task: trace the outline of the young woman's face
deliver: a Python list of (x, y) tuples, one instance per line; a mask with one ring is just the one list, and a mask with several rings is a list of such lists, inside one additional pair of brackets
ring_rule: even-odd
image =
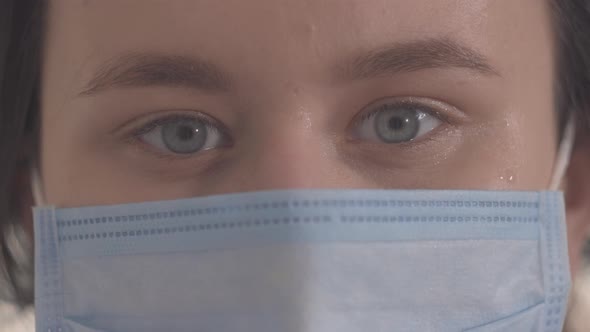
[(391, 188), (547, 190), (556, 154), (553, 22), (547, 1), (427, 0), (173, 0), (136, 0), (92, 1), (72, 0), (50, 2), (43, 73), (41, 170), (47, 202), (60, 206), (79, 206), (179, 198), (240, 191), (286, 188)]

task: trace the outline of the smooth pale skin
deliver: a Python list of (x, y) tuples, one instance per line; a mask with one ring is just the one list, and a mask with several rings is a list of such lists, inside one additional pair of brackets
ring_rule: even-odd
[[(43, 69), (41, 157), (40, 166), (47, 203), (67, 207), (171, 199), (243, 191), (292, 188), (395, 188), (536, 190), (548, 189), (557, 150), (554, 97), (555, 59), (550, 7), (546, 1), (430, 0), (67, 0), (50, 2)], [(109, 86), (89, 94), (81, 94), (105, 65), (127, 54), (145, 54), (202, 59), (217, 66), (232, 79), (229, 91), (209, 91), (178, 85)], [(450, 40), (482, 55), (495, 73), (486, 73), (466, 68), (449, 66), (424, 68), (357, 79), (338, 75), (352, 60), (368, 52), (402, 44), (439, 39)], [(170, 155), (131, 138), (131, 133), (153, 119), (180, 111), (185, 115), (200, 111), (225, 125), (233, 144), (184, 157)], [(439, 127), (409, 144), (396, 145), (354, 138), (354, 120), (366, 111), (365, 106), (384, 99), (413, 100), (432, 106), (444, 119)], [(578, 267), (580, 249), (589, 219), (590, 181), (583, 170), (590, 169), (590, 156), (577, 152), (565, 182), (572, 269)]]

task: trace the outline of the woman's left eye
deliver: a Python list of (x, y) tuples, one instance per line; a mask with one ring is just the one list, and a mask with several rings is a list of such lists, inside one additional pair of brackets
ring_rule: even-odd
[(144, 143), (150, 145), (164, 153), (179, 155), (192, 155), (207, 150), (223, 146), (227, 141), (226, 136), (221, 129), (210, 121), (206, 119), (198, 117), (181, 115), (158, 120), (146, 127), (137, 137)]
[(439, 118), (433, 115), (430, 108), (416, 104), (401, 103), (397, 104), (385, 104), (363, 116), (357, 123), (354, 133), (355, 139), (366, 140), (390, 144), (398, 144), (413, 141), (427, 134), (438, 127), (442, 122)]

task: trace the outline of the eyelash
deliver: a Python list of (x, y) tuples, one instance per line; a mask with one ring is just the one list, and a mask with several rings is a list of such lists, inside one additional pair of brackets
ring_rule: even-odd
[[(420, 110), (422, 112), (435, 117), (445, 123), (449, 123), (450, 121), (447, 115), (446, 115), (441, 112), (436, 110), (432, 107), (426, 105), (422, 103), (407, 101), (401, 101), (387, 102), (380, 105), (376, 107), (372, 110), (367, 112), (362, 112), (353, 122), (354, 125), (357, 125), (367, 120), (372, 118), (377, 115), (381, 112), (389, 109), (395, 107), (406, 107)], [(370, 105), (364, 108), (370, 108)], [(376, 103), (372, 103), (373, 106)]]
[(151, 131), (160, 126), (162, 126), (177, 120), (196, 119), (204, 123), (207, 129), (224, 132), (222, 129), (222, 125), (216, 121), (211, 119), (201, 114), (197, 113), (194, 115), (185, 115), (175, 114), (166, 116), (150, 121), (146, 124), (142, 126), (137, 130), (135, 130), (132, 134), (133, 137), (139, 137)]

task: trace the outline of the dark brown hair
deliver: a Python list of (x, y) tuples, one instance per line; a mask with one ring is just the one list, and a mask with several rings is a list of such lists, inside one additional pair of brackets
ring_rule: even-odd
[[(20, 285), (19, 280), (19, 265), (2, 232), (11, 224), (18, 224), (20, 214), (16, 184), (17, 174), (22, 173), (36, 155), (36, 145), (28, 146), (27, 141), (36, 142), (39, 107), (40, 76), (43, 27), (44, 0), (0, 0), (0, 280), (3, 274), (8, 282), (4, 287), (11, 285), (14, 295), (13, 300), (22, 305), (32, 303), (32, 285)], [(550, 0), (554, 15), (558, 70), (556, 83), (556, 104), (561, 126), (571, 113), (575, 112), (580, 135), (588, 135), (590, 126), (590, 0)]]
[(7, 241), (6, 233), (9, 226), (19, 223), (18, 195), (15, 190), (17, 174), (27, 164), (27, 153), (33, 154), (24, 143), (36, 135), (35, 124), (39, 111), (38, 95), (39, 97), (43, 23), (42, 16), (45, 5), (44, 0), (0, 0), (0, 289), (11, 287), (11, 292), (1, 292), (21, 306), (33, 302), (32, 285), (24, 285), (22, 280), (32, 278), (22, 278), (22, 265)]

